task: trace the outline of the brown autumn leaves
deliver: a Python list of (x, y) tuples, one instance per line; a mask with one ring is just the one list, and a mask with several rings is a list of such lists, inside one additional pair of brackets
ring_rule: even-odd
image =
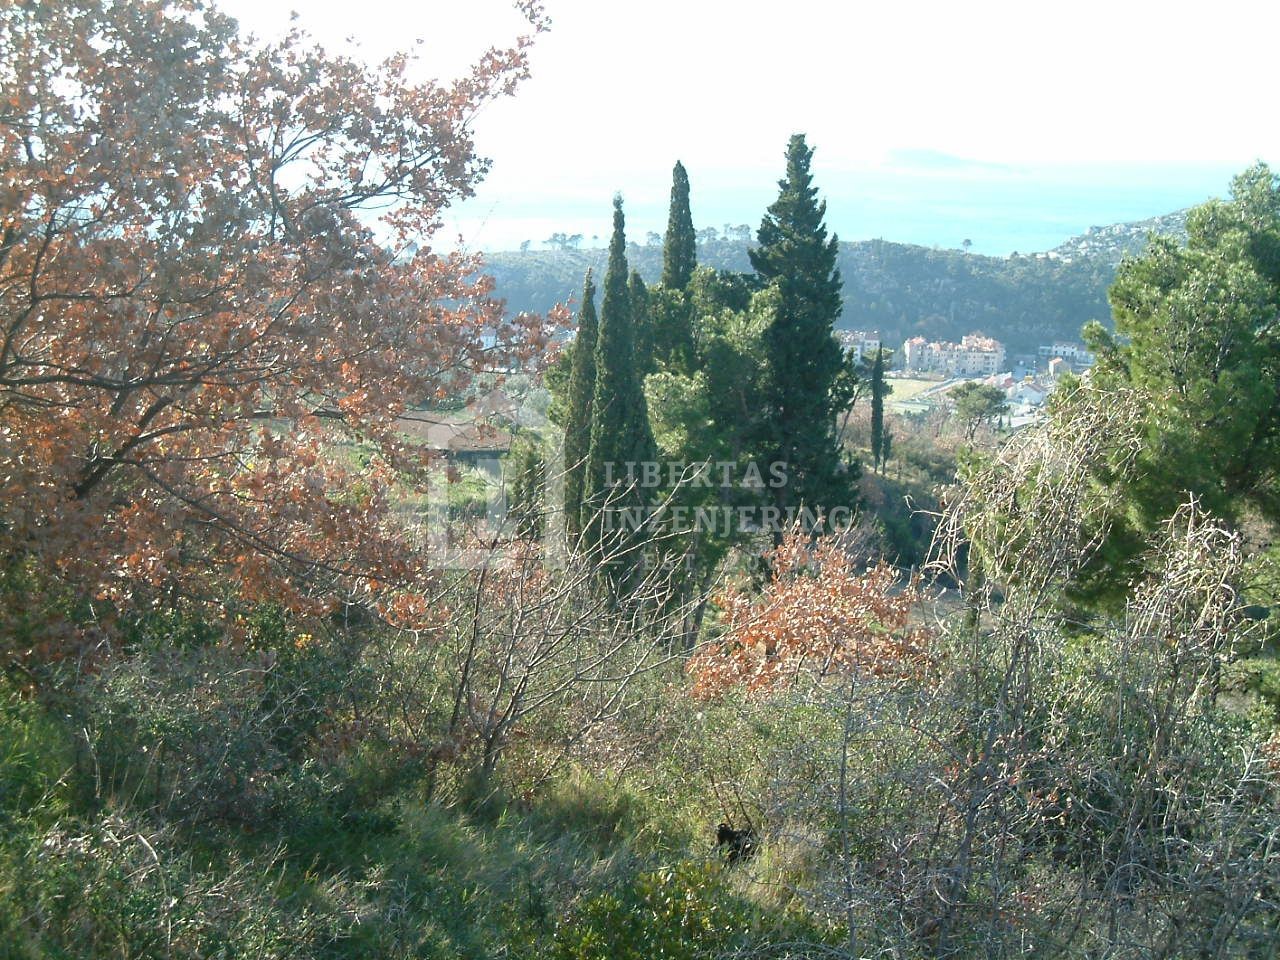
[[(470, 122), (483, 103), (510, 93), (527, 72), (528, 35), (486, 53), (467, 76), (447, 84), (414, 82), (406, 56), (373, 67), (320, 51), (296, 31), (275, 45), (251, 45), (231, 21), (196, 0), (155, 0), (126, 4), (71, 0), (6, 6), (2, 23), (0, 223), (0, 543), (5, 559), (119, 605), (153, 594), (213, 598), (229, 583), (249, 599), (269, 597), (312, 609), (353, 595), (409, 617), (427, 571), (389, 518), (393, 488), (423, 466), (391, 427), (402, 409), (462, 388), (478, 371), (509, 368), (544, 348), (547, 318), (506, 319), (472, 256), (436, 253), (426, 244), (447, 204), (468, 196), (487, 165), (475, 156)], [(334, 453), (337, 439), (363, 443), (372, 454), (358, 471)], [(535, 5), (524, 5), (532, 36), (546, 24)]]
[[(8, 662), (56, 660), (110, 633), (111, 612), (147, 604), (271, 600), (311, 614), (356, 601), (398, 626), (422, 626), (431, 622), (433, 570), (393, 515), (396, 499), (422, 479), (426, 463), (393, 427), (404, 408), (456, 393), (479, 373), (507, 370), (540, 357), (562, 316), (507, 318), (472, 255), (435, 252), (428, 243), (448, 205), (470, 195), (488, 163), (476, 156), (470, 126), (480, 106), (512, 93), (527, 73), (529, 43), (548, 24), (537, 3), (521, 3), (529, 33), (483, 54), (468, 74), (450, 83), (418, 82), (405, 55), (374, 66), (321, 51), (297, 31), (271, 45), (248, 41), (233, 22), (198, 0), (57, 0), (7, 5), (0, 15), (0, 559), (11, 584), (0, 607), (0, 630), (15, 639)], [(914, 640), (902, 639), (908, 599), (889, 596), (887, 571), (853, 577), (833, 548), (818, 547), (822, 577), (798, 577), (801, 547), (793, 542), (775, 557), (775, 579), (760, 606), (743, 594), (724, 597), (729, 638), (693, 663), (702, 694), (736, 681), (754, 688), (778, 682), (802, 661), (843, 668), (912, 654)], [(68, 615), (68, 595), (82, 600), (79, 619)]]

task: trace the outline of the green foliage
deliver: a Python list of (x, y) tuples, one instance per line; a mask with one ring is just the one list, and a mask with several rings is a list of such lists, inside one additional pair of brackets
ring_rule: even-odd
[(662, 438), (661, 448), (664, 456), (691, 462), (753, 459), (759, 452), (763, 397), (761, 372), (766, 364), (764, 334), (778, 307), (778, 293), (770, 289), (754, 296), (748, 309), (738, 310), (713, 302), (698, 313), (694, 342), (698, 358), (696, 374), (666, 371), (645, 384), (654, 397), (655, 432)]
[(447, 484), (445, 498), (450, 520), (475, 520), (485, 516), (491, 496), (490, 480), (484, 472), (473, 468), (464, 468), (459, 470), (457, 476)]
[[(787, 321), (801, 334), (817, 343), (817, 334), (825, 325), (828, 330), (839, 314), (842, 283), (836, 263), (838, 241), (833, 237), (828, 240), (825, 222), (826, 201), (819, 201), (817, 188), (813, 186), (810, 168), (813, 153), (801, 133), (791, 136), (786, 153), (786, 174), (779, 184), (779, 195), (765, 215), (757, 234), (759, 246), (749, 252), (752, 265), (765, 282), (779, 281)], [(823, 356), (829, 377), (839, 365)]]
[(235, 854), (208, 868), (198, 866), (183, 854), (178, 836), (140, 820), (109, 816), (87, 823), (66, 822), (31, 837), (27, 845), (8, 845), (0, 862), (0, 935), (4, 957), (18, 960), (71, 957), (187, 958), (282, 958), (330, 950), (357, 927), (339, 911), (316, 909), (325, 894), (280, 884), (278, 864), (268, 859), (258, 862)]
[(855, 478), (841, 472), (843, 465), (836, 437), (836, 419), (852, 400), (856, 378), (833, 334), (833, 325), (840, 315), (842, 281), (836, 264), (838, 244), (834, 237), (828, 239), (825, 223), (825, 201), (818, 201), (810, 170), (812, 151), (798, 133), (788, 142), (786, 171), (777, 200), (769, 207), (758, 232), (759, 247), (749, 252), (751, 261), (762, 282), (776, 285), (780, 295), (775, 314), (764, 335), (767, 362), (764, 393), (766, 444), (771, 460), (788, 464), (788, 483), (773, 490), (773, 500), (781, 508), (847, 506)]
[(548, 960), (714, 960), (771, 940), (790, 939), (797, 932), (784, 923), (769, 929), (761, 910), (733, 892), (726, 883), (722, 866), (685, 861), (668, 868), (640, 874), (622, 888), (598, 894), (582, 904), (556, 928), (554, 945), (548, 954)]
[(907, 464), (907, 471), (899, 470), (900, 478), (891, 477), (888, 471), (866, 482), (862, 502), (863, 516), (878, 528), (881, 537), (880, 552), (894, 564), (904, 567), (919, 567), (928, 560), (936, 515), (939, 509), (936, 482), (923, 476), (916, 464)]
[(672, 291), (683, 290), (688, 286), (696, 265), (696, 237), (690, 210), (690, 189), (687, 174), (682, 164), (678, 160), (674, 166), (669, 211), (669, 218), (663, 248), (663, 266), (661, 282), (663, 287)]
[[(1094, 325), (1085, 332), (1099, 359), (1091, 378), (1100, 390), (1134, 397), (1137, 417), (1134, 467), (1120, 476), (1103, 467), (1094, 480), (1115, 502), (1101, 529), (1103, 543), (1078, 596), (1088, 604), (1116, 603), (1126, 581), (1133, 577), (1145, 537), (1192, 496), (1219, 518), (1237, 524), (1252, 516), (1274, 525), (1280, 521), (1280, 322), (1280, 181), (1262, 164), (1234, 179), (1231, 201), (1208, 203), (1188, 213), (1186, 246), (1155, 237), (1144, 256), (1123, 262), (1111, 291), (1117, 337)], [(1060, 406), (1057, 417), (1075, 416), (1071, 406)]]
[(294, 787), (330, 775), (312, 760), (318, 733), (346, 705), (361, 703), (368, 674), (352, 666), (350, 651), (338, 640), (326, 641), (292, 627), (277, 609), (260, 606), (244, 620), (245, 644), (253, 659), (246, 668), (240, 654), (222, 644), (177, 648), (169, 644), (163, 620), (148, 625), (131, 656), (118, 658), (83, 686), (77, 723), (86, 738), (79, 759), (82, 783), (91, 776), (95, 796), (117, 803), (125, 798), (192, 822), (215, 821), (261, 824), (290, 815)]
[[(733, 296), (719, 297), (724, 288), (710, 271), (700, 267), (692, 284), (698, 309), (694, 333), (695, 373), (666, 368), (648, 378), (645, 385), (658, 449), (663, 460), (691, 465), (707, 463), (705, 481), (691, 478), (679, 489), (666, 492), (671, 507), (683, 509), (691, 517), (699, 509), (711, 511), (712, 523), (683, 523), (690, 532), (669, 540), (671, 550), (690, 559), (688, 587), (696, 592), (712, 576), (730, 548), (746, 536), (738, 523), (737, 508), (761, 506), (764, 491), (741, 484), (747, 463), (757, 463), (764, 479), (768, 479), (761, 443), (764, 410), (763, 377), (765, 362), (764, 333), (777, 308), (779, 294), (773, 288), (756, 294), (745, 309), (735, 309), (727, 303), (739, 302)], [(728, 462), (737, 465), (729, 483), (717, 473), (714, 464)]]
[(0, 682), (0, 831), (4, 830), (12, 818), (20, 818), (36, 814), (46, 817), (60, 812), (68, 798), (67, 775), (74, 765), (73, 745), (66, 730), (52, 719), (42, 705), (24, 696), (5, 682)]
[(960, 384), (949, 392), (949, 399), (953, 402), (955, 415), (962, 425), (967, 439), (972, 441), (979, 427), (984, 423), (989, 424), (1007, 412), (1008, 404), (1004, 392), (996, 387), (971, 381)]
[[(483, 806), (424, 807), (418, 795), (422, 766), (373, 721), (380, 709), (362, 652), (377, 647), (377, 636), (365, 634), (352, 648), (303, 633), (276, 607), (245, 610), (234, 646), (208, 624), (168, 613), (134, 621), (128, 650), (98, 674), (59, 692), (57, 710), (6, 688), (0, 712), (0, 956), (44, 960), (59, 957), (121, 956), (155, 958), (323, 956), (409, 958), (536, 956), (570, 899), (637, 870), (631, 846), (653, 848), (655, 810), (640, 793), (571, 772), (545, 786), (537, 808), (487, 793)], [(396, 659), (376, 688), (404, 707), (403, 690), (389, 681), (425, 669), (422, 659)], [(335, 736), (343, 725), (359, 733), (349, 739)]]
[(597, 377), (596, 354), (598, 331), (592, 273), (588, 269), (584, 281), (577, 336), (573, 345), (566, 400), (564, 404), (565, 450), (564, 509), (568, 537), (572, 540), (581, 535), (583, 506), (589, 495), (588, 468)]
[(508, 522), (515, 535), (523, 539), (540, 540), (544, 534), (545, 518), (546, 463), (536, 436), (525, 434), (520, 437), (507, 457), (509, 483), (507, 495)]
[(1147, 439), (1142, 455), (1142, 483), (1132, 491), (1137, 508), (1146, 520), (1164, 518), (1187, 492), (1196, 494), (1217, 515), (1233, 518), (1246, 505), (1273, 519), (1280, 519), (1280, 322), (1280, 180), (1262, 164), (1234, 179), (1231, 202), (1210, 202), (1188, 214), (1186, 247), (1158, 237), (1143, 257), (1123, 263), (1111, 292), (1119, 343), (1100, 343), (1106, 355), (1098, 373), (1100, 385), (1120, 381), (1137, 389), (1146, 401)]
[(884, 397), (893, 390), (885, 383), (884, 374), (885, 362), (883, 349), (878, 349), (871, 365), (870, 378), (871, 448), (873, 465), (878, 471), (887, 459), (888, 449), (887, 436), (884, 429)]
[(641, 380), (653, 367), (656, 361), (654, 319), (650, 301), (650, 292), (637, 270), (631, 270), (628, 282), (628, 303), (631, 316), (636, 370)]
[(568, 421), (568, 397), (569, 383), (573, 361), (574, 342), (570, 341), (562, 346), (556, 354), (554, 360), (548, 363), (543, 373), (543, 384), (549, 395), (549, 399), (546, 414), (551, 422), (563, 428)]
[(1249, 708), (1250, 714), (1263, 732), (1280, 731), (1280, 662), (1271, 655), (1246, 658), (1233, 666), (1231, 682), (1254, 699)]
[(66, 665), (59, 662), (65, 652), (58, 648), (57, 633), (70, 634), (77, 629), (76, 625), (92, 617), (92, 605), (66, 587), (57, 575), (57, 571), (47, 569), (35, 558), (18, 555), (0, 558), (0, 679), (12, 678), (23, 683), (41, 682), (59, 674)]
[[(587, 532), (588, 544), (599, 544), (606, 535), (599, 510), (608, 496), (610, 483), (624, 480), (626, 464), (644, 463), (654, 459), (654, 445), (647, 407), (636, 362), (633, 319), (629, 296), (624, 217), (621, 196), (614, 199), (614, 229), (610, 247), (609, 267), (606, 275), (596, 351), (596, 379), (592, 405), (591, 428), (584, 503), (594, 505), (591, 514), (595, 527)], [(645, 501), (643, 491), (633, 489), (612, 500), (611, 509), (643, 509)]]
[[(609, 917), (603, 899), (615, 892), (660, 910), (658, 926), (639, 931), (634, 951), (664, 943), (706, 954), (705, 924), (782, 937), (809, 929), (779, 911), (754, 906), (731, 886), (722, 868), (681, 864), (670, 871), (686, 894), (678, 901), (662, 901), (660, 862), (685, 857), (692, 837), (676, 819), (656, 777), (605, 777), (573, 765), (517, 799), (491, 785), (471, 799), (460, 789), (449, 806), (421, 803), (420, 774), (370, 726), (336, 756), (316, 737), (291, 760), (280, 745), (301, 743), (296, 724), (309, 713), (296, 695), (302, 685), (326, 697), (328, 718), (339, 718), (346, 702), (368, 718), (379, 708), (365, 684), (365, 666), (332, 671), (332, 681), (313, 671), (325, 645), (298, 632), (277, 608), (247, 611), (239, 650), (197, 641), (208, 629), (166, 617), (137, 623), (132, 653), (105, 675), (74, 691), (74, 719), (14, 694), (0, 712), (0, 956), (35, 960), (97, 956), (168, 958), (308, 956), (414, 958), (562, 956), (556, 933), (573, 934), (560, 920), (582, 908), (601, 934), (627, 929), (628, 920)], [(682, 808), (692, 806), (700, 834), (706, 830), (705, 799), (695, 785), (679, 783)], [(161, 644), (174, 628), (189, 638), (179, 655), (166, 656)], [(389, 667), (397, 677), (422, 668), (419, 661), (399, 660)], [(281, 672), (274, 694), (261, 675)], [(668, 694), (683, 697), (682, 685), (671, 685)], [(80, 725), (88, 740), (74, 747)]]
[(648, 311), (650, 346), (644, 373), (648, 375), (659, 370), (686, 372), (694, 369), (696, 363), (693, 340), (693, 318), (695, 310), (688, 290), (673, 290), (660, 286), (650, 291), (648, 299)]
[[(752, 277), (703, 268), (696, 269), (685, 288), (674, 290), (661, 285), (650, 292), (649, 303), (653, 344), (652, 361), (646, 373), (661, 371), (684, 375), (706, 370), (709, 359), (701, 341), (705, 337), (698, 329), (706, 325), (707, 318), (728, 310), (745, 313), (757, 286)], [(753, 371), (753, 380), (759, 380), (758, 371)]]
[(748, 274), (705, 267), (696, 271), (690, 289), (695, 315), (702, 316), (713, 314), (726, 309), (739, 312), (747, 310), (755, 293), (759, 291), (760, 285), (756, 277)]
[[(1084, 888), (1095, 903), (1094, 877), (1139, 851), (1145, 869), (1171, 871), (1181, 887), (1146, 881), (1129, 894), (1124, 919), (1172, 896), (1193, 937), (1211, 929), (1238, 871), (1268, 855), (1249, 834), (1273, 815), (1263, 779), (1234, 794), (1232, 774), (1257, 743), (1244, 724), (1200, 698), (1188, 710), (1169, 710), (1171, 690), (1194, 690), (1206, 665), (1160, 643), (1123, 644), (1109, 633), (1082, 642), (1040, 629), (1016, 715), (1003, 713), (1015, 638), (950, 632), (939, 641), (929, 677), (860, 684), (854, 693), (824, 684), (802, 695), (691, 704), (677, 667), (649, 678), (635, 710), (621, 712), (593, 762), (469, 793), (460, 781), (441, 803), (422, 803), (419, 768), (369, 720), (388, 699), (402, 717), (403, 679), (433, 663), (419, 644), (401, 647), (376, 686), (368, 678), (371, 635), (351, 649), (307, 638), (275, 607), (246, 610), (239, 650), (226, 649), (204, 626), (173, 616), (138, 622), (126, 662), (78, 690), (73, 720), (34, 701), (13, 698), (1, 714), (0, 777), (0, 955), (45, 960), (67, 956), (419, 958), (713, 958), (736, 955), (807, 957), (929, 952), (916, 924), (943, 911), (932, 894), (940, 863), (948, 870), (963, 819), (936, 814), (971, 788), (981, 798), (969, 893), (957, 914), (952, 956), (989, 956), (989, 946), (1057, 933), (1065, 893)], [(714, 822), (745, 816), (762, 827), (763, 850), (746, 868), (711, 859)], [(310, 717), (318, 701), (329, 718), (366, 717), (359, 736), (334, 755)], [(218, 768), (245, 798), (193, 804), (190, 790), (215, 788), (204, 769)], [(1266, 895), (1245, 899), (1242, 934), (1266, 943)], [(1081, 942), (1102, 934), (1101, 907), (1084, 912)], [(854, 911), (846, 912), (844, 856), (853, 857)], [(1182, 851), (1195, 849), (1231, 866), (1221, 875)], [(843, 775), (839, 762), (850, 715), (858, 725)], [(527, 749), (533, 755), (554, 731), (537, 727)], [(77, 764), (74, 730), (83, 725), (90, 737)], [(861, 938), (855, 951), (843, 925), (852, 915)], [(844, 776), (850, 803), (842, 814), (835, 786)], [(1002, 735), (988, 743), (981, 725), (1003, 722)], [(168, 657), (161, 646), (168, 635), (185, 639)], [(994, 751), (990, 765), (954, 762)], [(257, 739), (237, 733), (252, 715)]]

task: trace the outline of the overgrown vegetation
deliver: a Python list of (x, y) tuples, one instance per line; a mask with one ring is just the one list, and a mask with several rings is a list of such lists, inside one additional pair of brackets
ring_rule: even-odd
[[(405, 443), (394, 418), (410, 401), (456, 405), (469, 386), (513, 386), (547, 342), (540, 319), (505, 324), (465, 259), (385, 249), (353, 211), (381, 210), (398, 241), (433, 226), (482, 169), (465, 130), (473, 111), (524, 76), (527, 37), (490, 53), (456, 86), (408, 85), (400, 59), (371, 70), (287, 38), (279, 47), (246, 47), (231, 22), (186, 0), (72, 1), (2, 8), (1, 121), (0, 302), (0, 958), (522, 958), (560, 960), (894, 957), (910, 960), (1269, 958), (1280, 952), (1280, 673), (1276, 666), (1280, 182), (1263, 166), (1239, 178), (1233, 199), (1189, 214), (1186, 247), (1163, 241), (1119, 270), (1116, 337), (1091, 332), (1102, 361), (1091, 377), (1066, 381), (1043, 422), (1006, 433), (997, 396), (970, 389), (951, 419), (888, 415), (882, 361), (870, 365), (872, 410), (849, 405), (860, 385), (832, 337), (841, 279), (800, 136), (792, 137), (779, 197), (762, 222), (755, 277), (698, 268), (685, 171), (676, 165), (666, 279), (651, 291), (628, 270), (621, 206), (594, 350), (560, 372), (553, 409), (585, 461), (581, 497), (557, 495), (556, 437), (528, 428), (512, 443), (506, 519), (491, 516), (497, 481), (454, 460), (447, 491), (429, 488), (429, 457)], [(637, 486), (605, 480), (656, 449), (694, 469), (639, 495), (655, 512), (623, 537), (589, 536)], [(859, 458), (861, 514), (838, 530), (830, 513), (778, 529), (735, 511), (851, 500)], [(711, 537), (674, 519), (677, 507), (735, 512), (733, 526)], [(755, 457), (784, 459), (795, 485), (767, 487)], [(422, 507), (444, 514), (447, 544), (423, 536)], [(289, 163), (312, 164), (310, 177), (276, 177)], [(537, 4), (521, 5), (535, 33), (546, 25)], [(694, 482), (709, 462), (726, 478)]]

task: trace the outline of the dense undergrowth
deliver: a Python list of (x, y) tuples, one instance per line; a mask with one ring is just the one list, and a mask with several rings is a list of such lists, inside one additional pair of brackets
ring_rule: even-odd
[[(1271, 839), (1277, 797), (1265, 758), (1268, 695), (1250, 711), (1220, 708), (1202, 697), (1212, 658), (1193, 645), (1151, 646), (1119, 633), (1075, 637), (993, 621), (976, 635), (957, 622), (936, 638), (928, 666), (908, 677), (792, 686), (765, 697), (694, 700), (677, 661), (651, 672), (631, 706), (567, 752), (553, 742), (566, 727), (550, 714), (520, 737), (493, 774), (480, 774), (473, 745), (442, 762), (405, 739), (409, 728), (448, 706), (432, 694), (415, 703), (420, 717), (385, 709), (389, 691), (430, 658), (368, 630), (307, 634), (274, 610), (258, 610), (238, 647), (190, 615), (152, 615), (135, 623), (128, 645), (91, 669), (47, 678), (40, 691), (9, 678), (0, 705), (0, 956), (31, 960), (68, 957), (521, 957), (566, 960), (756, 957), (1092, 956), (1111, 939), (1114, 956), (1216, 956), (1266, 956), (1280, 934), (1269, 906), (1280, 890)], [(713, 843), (719, 819), (760, 830), (759, 855), (731, 865)]]
[[(714, 754), (724, 736), (705, 736), (706, 714), (670, 715), (662, 733), (665, 762), (641, 763), (659, 744), (619, 729), (610, 750), (631, 754), (612, 772), (599, 762), (566, 761), (532, 779), (517, 761), (500, 777), (482, 780), (461, 763), (437, 771), (435, 796), (426, 800), (430, 759), (404, 745), (398, 725), (374, 714), (387, 680), (367, 646), (299, 633), (273, 610), (257, 616), (246, 648), (229, 649), (214, 632), (181, 617), (158, 616), (138, 625), (132, 644), (101, 668), (34, 692), (8, 681), (0, 694), (0, 954), (7, 958), (99, 957), (710, 957), (763, 942), (824, 940), (828, 926), (788, 896), (764, 895), (713, 849), (715, 821), (725, 815), (714, 796), (715, 779), (735, 772)], [(671, 695), (685, 683), (677, 670), (651, 680), (653, 695)]]

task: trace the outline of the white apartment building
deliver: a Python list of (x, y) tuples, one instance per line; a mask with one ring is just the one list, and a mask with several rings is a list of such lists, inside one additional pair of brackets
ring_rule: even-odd
[(1005, 358), (1005, 349), (998, 341), (977, 332), (963, 337), (959, 344), (946, 341), (927, 341), (922, 337), (911, 338), (904, 345), (904, 367), (907, 372), (918, 373), (940, 373), (950, 376), (970, 377), (991, 376), (1003, 369)]
[(1064, 341), (1056, 341), (1051, 345), (1043, 345), (1038, 348), (1038, 358), (1042, 364), (1047, 364), (1051, 359), (1058, 358), (1064, 360), (1075, 368), (1087, 367), (1093, 365), (1094, 357), (1082, 344)]
[(852, 353), (855, 360), (859, 361), (866, 357), (873, 357), (876, 351), (882, 347), (882, 340), (879, 331), (842, 330), (837, 332), (837, 336), (842, 347), (846, 353)]

